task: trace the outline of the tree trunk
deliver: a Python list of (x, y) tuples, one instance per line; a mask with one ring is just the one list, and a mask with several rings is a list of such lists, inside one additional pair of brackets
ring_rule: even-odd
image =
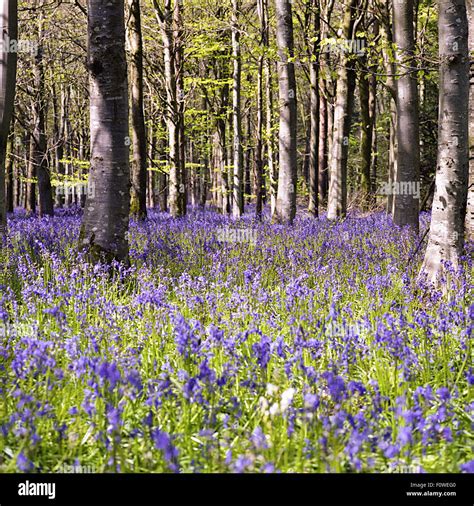
[(317, 217), (319, 213), (319, 143), (320, 137), (319, 133), (320, 113), (319, 80), (319, 53), (320, 21), (320, 14), (318, 4), (318, 0), (312, 0), (313, 13), (314, 19), (314, 33), (313, 31), (314, 44), (312, 50), (312, 59), (310, 67), (310, 147), (309, 170), (309, 206), (308, 211), (312, 216)]
[(415, 45), (414, 34), (414, 0), (406, 0), (402, 2), (394, 1), (394, 37), (397, 48), (396, 52), (397, 60), (397, 72), (400, 76), (397, 81), (397, 169), (395, 175), (395, 184), (392, 188), (394, 202), (393, 217), (394, 223), (401, 227), (410, 226), (417, 234), (419, 229), (420, 168), (419, 123), (419, 111), (416, 66), (414, 58)]
[(264, 68), (265, 90), (265, 126), (266, 148), (269, 183), (270, 197), (271, 215), (273, 216), (275, 212), (276, 206), (278, 186), (278, 167), (275, 161), (275, 157), (273, 125), (273, 93), (271, 59), (268, 53), (269, 49), (269, 37), (270, 31), (268, 7), (268, 0), (261, 0), (261, 23), (262, 43), (264, 50)]
[(359, 78), (359, 92), (361, 111), (361, 136), (360, 151), (362, 167), (361, 168), (361, 179), (362, 205), (364, 210), (368, 210), (371, 202), (371, 172), (372, 150), (373, 126), (370, 108), (370, 94), (369, 77), (365, 70), (367, 67), (367, 58), (365, 54), (359, 60), (361, 71)]
[(25, 196), (25, 208), (28, 215), (34, 214), (36, 211), (36, 176), (37, 174), (36, 167), (34, 160), (35, 142), (32, 134), (29, 137), (28, 155), (27, 172), (27, 178)]
[(279, 93), (280, 107), (279, 142), (279, 171), (277, 200), (274, 218), (275, 222), (287, 224), (292, 224), (296, 214), (297, 155), (297, 106), (295, 73), (293, 59), (294, 53), (292, 9), (290, 0), (275, 0), (276, 7), (277, 27)]
[[(352, 67), (353, 63), (349, 61), (347, 54), (342, 54), (338, 74), (336, 92), (336, 102), (334, 112), (334, 117), (330, 166), (330, 177), (328, 211), (328, 219), (333, 220), (345, 217), (347, 210), (347, 163), (349, 144), (349, 140), (355, 83), (355, 73)], [(352, 39), (353, 28), (357, 11), (357, 0), (351, 0), (345, 11), (342, 30), (343, 34), (343, 39), (348, 40)]]
[(318, 192), (320, 202), (326, 202), (328, 190), (328, 106), (327, 99), (320, 93), (320, 113), (319, 118), (320, 122), (319, 127), (319, 136), (318, 149), (319, 147), (318, 160), (319, 173), (318, 184), (319, 185)]
[(140, 4), (139, 0), (128, 0), (129, 13), (127, 25), (127, 33), (130, 52), (130, 80), (131, 102), (131, 114), (133, 159), (131, 170), (131, 215), (139, 220), (145, 219), (147, 215), (146, 203), (147, 187), (147, 154), (146, 133), (144, 111), (143, 57), (143, 48), (141, 14)]
[[(263, 182), (264, 162), (263, 157), (264, 141), (263, 137), (264, 119), (264, 105), (263, 101), (264, 97), (264, 68), (266, 64), (266, 58), (264, 54), (260, 54), (258, 61), (257, 90), (257, 112), (256, 131), (255, 154), (256, 197), (256, 218), (261, 221), (263, 210)], [(268, 28), (267, 23), (266, 0), (258, 0), (257, 5), (260, 24), (260, 31), (261, 43), (265, 48), (268, 44)], [(248, 182), (246, 176), (246, 186), (250, 187), (250, 159), (247, 160), (248, 166)], [(249, 120), (248, 137), (250, 146), (250, 122)]]
[[(178, 217), (182, 215), (183, 211), (182, 206), (182, 199), (180, 195), (180, 190), (183, 190), (181, 178), (182, 174), (180, 156), (180, 136), (179, 125), (178, 94), (176, 72), (176, 51), (173, 27), (173, 15), (172, 0), (165, 0), (164, 11), (162, 12), (156, 0), (154, 2), (156, 15), (160, 23), (161, 30), (164, 46), (164, 67), (165, 83), (167, 98), (167, 116), (169, 147), (168, 151), (169, 169), (169, 186), (168, 201), (170, 214), (174, 217)], [(176, 3), (181, 0), (175, 0)]]
[(455, 270), (458, 266), (464, 243), (464, 225), (467, 194), (468, 168), (468, 112), (466, 105), (469, 99), (469, 73), (468, 28), (465, 0), (439, 0), (439, 27), (440, 83), (438, 154), (438, 163), (436, 175), (436, 183), (428, 245), (420, 275), (426, 275), (428, 280), (436, 286), (440, 286), (440, 275), (448, 273), (442, 262), (450, 262)]
[(470, 71), (470, 85), (469, 108), (469, 166), (468, 189), (468, 193), (466, 217), (466, 236), (469, 241), (474, 241), (474, 21), (473, 0), (466, 0), (466, 5), (468, 14), (469, 32)]
[(176, 78), (177, 118), (178, 147), (179, 151), (178, 162), (179, 172), (178, 176), (179, 180), (179, 216), (184, 216), (187, 211), (188, 196), (187, 191), (186, 147), (185, 130), (185, 121), (184, 117), (185, 105), (184, 80), (184, 48), (183, 43), (184, 39), (182, 14), (183, 0), (175, 0), (173, 14), (173, 33), (174, 55), (174, 66)]
[(128, 98), (128, 85), (125, 43), (124, 0), (106, 3), (101, 0), (89, 0), (88, 19), (88, 62), (90, 77), (90, 111), (91, 167), (89, 179), (89, 189), (80, 236), (80, 245), (87, 250), (92, 261), (104, 260), (110, 262), (114, 259), (128, 263), (128, 249), (127, 234), (129, 225), (130, 193), (129, 143), (125, 142), (129, 133)]
[(241, 102), (241, 60), (240, 37), (240, 28), (238, 18), (240, 6), (240, 0), (232, 0), (232, 28), (233, 72), (233, 109), (232, 113), (233, 123), (233, 185), (232, 214), (234, 219), (240, 218), (243, 213), (242, 200), (243, 190), (243, 162), (242, 139)]
[(33, 72), (34, 76), (34, 82), (35, 94), (32, 113), (34, 126), (33, 135), (33, 162), (36, 168), (36, 172), (38, 180), (39, 215), (43, 216), (47, 215), (52, 216), (54, 213), (54, 206), (49, 168), (48, 164), (46, 130), (46, 112), (45, 81), (43, 55), (43, 48), (41, 44), (43, 36), (43, 16), (40, 12), (39, 23), (39, 38), (40, 44), (37, 50)]
[(17, 52), (9, 52), (9, 44), (5, 44), (5, 39), (8, 41), (17, 39), (18, 22), (17, 15), (17, 0), (0, 0), (0, 26), (3, 39), (2, 55), (0, 63), (0, 236), (5, 233), (7, 224), (6, 217), (5, 186), (5, 168), (7, 144), (14, 102), (16, 82)]

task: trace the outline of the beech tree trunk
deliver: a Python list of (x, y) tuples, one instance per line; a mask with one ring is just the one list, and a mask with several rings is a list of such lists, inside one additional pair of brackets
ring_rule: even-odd
[(468, 240), (474, 241), (474, 10), (473, 0), (466, 0), (466, 5), (468, 14), (469, 32), (470, 72), (469, 117), (469, 167), (468, 190), (466, 221), (466, 236)]
[(90, 116), (91, 166), (89, 178), (89, 189), (80, 236), (80, 245), (88, 250), (91, 261), (103, 260), (110, 262), (114, 259), (128, 263), (128, 247), (127, 234), (129, 226), (130, 192), (129, 142), (128, 83), (125, 44), (124, 0), (118, 0), (106, 2), (102, 0), (88, 0), (88, 63), (90, 78)]
[(313, 33), (314, 42), (312, 50), (312, 61), (310, 67), (310, 142), (309, 146), (310, 150), (309, 167), (309, 206), (308, 211), (312, 216), (317, 217), (319, 213), (319, 144), (320, 108), (319, 85), (319, 53), (320, 21), (320, 16), (318, 0), (312, 0), (312, 4), (314, 20)]
[(429, 239), (420, 275), (424, 276), (436, 286), (440, 286), (440, 276), (446, 273), (443, 262), (450, 262), (455, 270), (458, 266), (464, 243), (464, 225), (467, 194), (468, 170), (468, 110), (466, 106), (469, 98), (469, 73), (468, 28), (465, 0), (439, 0), (439, 33), (440, 81), (438, 154), (435, 195), (434, 195)]
[[(174, 217), (183, 216), (182, 199), (179, 191), (183, 190), (181, 177), (182, 175), (180, 155), (180, 122), (178, 106), (178, 95), (176, 59), (176, 51), (174, 33), (173, 27), (174, 11), (172, 4), (172, 0), (165, 0), (164, 10), (162, 11), (156, 0), (154, 0), (155, 11), (159, 20), (164, 46), (164, 65), (165, 83), (167, 98), (167, 121), (169, 145), (169, 183), (168, 202), (170, 214)], [(173, 0), (178, 3), (181, 0)]]
[(43, 36), (43, 16), (40, 12), (39, 23), (39, 39), (40, 43), (35, 56), (35, 62), (33, 71), (34, 77), (34, 89), (35, 95), (33, 105), (32, 114), (34, 127), (33, 134), (33, 142), (32, 163), (35, 165), (38, 182), (39, 210), (39, 216), (54, 215), (54, 206), (49, 168), (48, 164), (46, 130), (46, 111), (47, 103), (45, 95), (45, 80), (43, 56), (43, 48), (41, 43)]
[(399, 76), (396, 82), (397, 90), (397, 167), (395, 175), (395, 181), (393, 201), (393, 217), (394, 223), (401, 227), (410, 226), (417, 234), (419, 229), (420, 167), (419, 124), (419, 102), (416, 69), (414, 57), (415, 46), (414, 33), (414, 0), (404, 0), (403, 2), (395, 1), (393, 5), (394, 23), (394, 36), (397, 47), (396, 53), (397, 59), (397, 72)]
[[(0, 235), (5, 233), (7, 224), (6, 217), (5, 186), (5, 168), (7, 144), (14, 102), (16, 82), (17, 54), (9, 51), (9, 44), (4, 43), (0, 64)], [(17, 13), (17, 0), (2, 0), (0, 3), (0, 27), (4, 42), (17, 39), (18, 22)]]
[[(349, 61), (347, 53), (341, 54), (337, 80), (332, 143), (330, 166), (330, 177), (328, 209), (328, 219), (333, 220), (345, 217), (347, 210), (347, 164), (349, 144), (349, 140), (355, 83), (355, 72), (352, 67), (354, 63)], [(352, 39), (353, 28), (357, 12), (356, 7), (359, 0), (351, 0), (345, 10), (342, 29), (343, 39), (348, 40)]]
[(238, 19), (240, 4), (240, 0), (232, 0), (232, 28), (233, 84), (233, 106), (232, 110), (233, 126), (233, 187), (232, 210), (233, 218), (240, 218), (243, 213), (243, 197), (243, 161), (242, 138), (241, 101), (241, 60), (240, 37), (240, 29)]
[(278, 189), (276, 207), (273, 218), (275, 222), (286, 224), (292, 224), (296, 214), (297, 155), (297, 109), (296, 86), (294, 64), (292, 60), (294, 53), (292, 9), (290, 0), (275, 0), (276, 7), (277, 27), (278, 61), (279, 97), (280, 105), (279, 144), (279, 166)]
[(147, 149), (144, 110), (143, 58), (143, 46), (142, 33), (141, 12), (139, 0), (127, 0), (129, 9), (127, 27), (127, 33), (130, 52), (130, 74), (131, 108), (133, 159), (131, 170), (131, 215), (140, 220), (146, 219), (147, 214), (146, 202), (147, 188)]

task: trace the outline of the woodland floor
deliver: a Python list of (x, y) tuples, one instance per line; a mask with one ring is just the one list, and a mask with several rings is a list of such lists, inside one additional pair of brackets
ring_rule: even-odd
[[(193, 212), (183, 220), (152, 211), (148, 222), (132, 225), (130, 235), (132, 268), (88, 266), (76, 249), (81, 215), (62, 211), (53, 219), (27, 218), (18, 214), (10, 218), (9, 231), (0, 259), (0, 471), (56, 471), (65, 465), (91, 466), (95, 471), (266, 472), (381, 472), (406, 471), (457, 472), (473, 469), (472, 450), (474, 409), (472, 355), (473, 306), (469, 291), (473, 260), (464, 259), (464, 272), (453, 275), (451, 297), (446, 299), (416, 283), (424, 248), (413, 257), (418, 241), (407, 231), (397, 230), (383, 213), (363, 218), (352, 215), (342, 223), (299, 217), (292, 228), (253, 221), (248, 215), (239, 224), (213, 212)], [(423, 230), (430, 216), (422, 215)]]

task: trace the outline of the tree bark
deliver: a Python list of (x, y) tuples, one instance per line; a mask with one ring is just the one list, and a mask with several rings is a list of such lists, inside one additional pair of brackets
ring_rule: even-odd
[(33, 135), (33, 162), (36, 168), (36, 172), (38, 180), (39, 212), (39, 216), (54, 215), (54, 206), (49, 168), (48, 165), (47, 146), (46, 129), (46, 111), (47, 103), (45, 95), (45, 81), (42, 40), (43, 36), (43, 15), (41, 11), (39, 18), (39, 33), (38, 38), (40, 42), (35, 57), (35, 62), (33, 71), (34, 77), (34, 88), (35, 94), (32, 113), (34, 126)]
[(110, 262), (114, 259), (126, 263), (130, 262), (127, 235), (129, 225), (130, 193), (129, 143), (126, 141), (129, 134), (128, 95), (128, 83), (125, 44), (124, 0), (105, 2), (101, 0), (89, 0), (88, 9), (88, 62), (90, 78), (90, 111), (91, 167), (89, 179), (89, 189), (80, 236), (80, 246), (86, 249), (92, 262), (102, 260)]
[(273, 217), (274, 221), (283, 224), (292, 224), (296, 214), (297, 155), (297, 105), (295, 71), (293, 61), (294, 51), (292, 9), (290, 0), (275, 0), (276, 7), (277, 27), (279, 95), (280, 107), (279, 142), (279, 166), (278, 189), (276, 207)]
[(9, 41), (17, 39), (18, 28), (17, 7), (17, 0), (2, 0), (0, 3), (0, 27), (3, 39), (3, 51), (0, 63), (0, 236), (5, 233), (7, 224), (5, 194), (5, 168), (7, 144), (14, 102), (16, 83), (17, 56), (16, 52), (9, 52)]
[(404, 0), (403, 2), (395, 1), (393, 5), (394, 23), (394, 34), (396, 46), (397, 71), (400, 76), (397, 81), (397, 169), (395, 175), (394, 195), (393, 199), (394, 203), (393, 216), (394, 223), (401, 227), (410, 226), (417, 234), (419, 229), (420, 168), (419, 121), (419, 108), (416, 69), (414, 57), (415, 46), (414, 31), (414, 0)]
[[(181, 177), (182, 175), (180, 155), (180, 132), (179, 127), (180, 120), (178, 106), (178, 96), (175, 37), (175, 33), (173, 25), (174, 12), (172, 0), (165, 0), (164, 10), (162, 11), (158, 4), (157, 0), (154, 0), (155, 11), (159, 19), (164, 47), (164, 65), (165, 83), (167, 98), (167, 117), (169, 148), (169, 183), (168, 202), (170, 214), (174, 217), (182, 216), (183, 212), (182, 205), (182, 198), (179, 190), (183, 190)], [(181, 0), (173, 0), (178, 3)]]
[[(349, 144), (349, 140), (355, 83), (355, 71), (351, 68), (354, 64), (349, 61), (349, 56), (345, 53), (341, 55), (336, 88), (336, 102), (335, 106), (330, 166), (330, 177), (328, 211), (328, 219), (333, 220), (345, 217), (347, 210), (347, 163)], [(359, 0), (351, 0), (345, 10), (342, 29), (343, 37), (346, 41), (352, 39), (353, 28), (357, 12), (356, 7)]]
[(130, 83), (133, 160), (131, 168), (131, 215), (139, 220), (146, 219), (147, 215), (146, 197), (147, 193), (147, 151), (144, 106), (143, 61), (143, 45), (140, 0), (128, 0), (129, 12), (127, 26), (127, 33), (130, 52)]
[(470, 82), (469, 105), (469, 165), (468, 192), (466, 216), (466, 236), (469, 241), (474, 241), (474, 10), (473, 0), (466, 0), (466, 4), (468, 16), (469, 30), (469, 38), (470, 68)]
[(241, 217), (243, 213), (243, 209), (242, 205), (243, 201), (243, 161), (242, 138), (241, 101), (241, 60), (240, 37), (240, 30), (238, 18), (240, 7), (240, 0), (232, 0), (232, 28), (233, 72), (233, 106), (232, 110), (233, 126), (233, 188), (232, 211), (233, 218), (237, 219)]
[(320, 113), (319, 80), (319, 56), (320, 16), (318, 0), (312, 0), (312, 6), (314, 19), (313, 34), (314, 42), (311, 54), (310, 75), (310, 147), (309, 170), (309, 206), (308, 211), (313, 217), (317, 217), (319, 213), (319, 143), (320, 137), (319, 133)]
[(467, 194), (469, 144), (468, 139), (468, 111), (466, 107), (469, 99), (469, 73), (468, 28), (465, 0), (440, 0), (438, 25), (439, 33), (440, 79), (438, 159), (436, 182), (428, 244), (420, 274), (424, 276), (436, 286), (440, 286), (440, 276), (447, 273), (444, 262), (450, 262), (455, 270), (458, 266), (464, 243), (464, 225)]

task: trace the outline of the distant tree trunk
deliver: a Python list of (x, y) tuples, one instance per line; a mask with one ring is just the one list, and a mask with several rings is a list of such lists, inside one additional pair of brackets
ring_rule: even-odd
[(293, 26), (291, 0), (275, 0), (277, 23), (278, 69), (280, 112), (279, 139), (279, 171), (277, 201), (274, 216), (274, 220), (279, 223), (292, 224), (296, 214), (297, 157), (297, 111), (296, 84), (294, 66), (292, 59), (294, 55), (293, 40)]
[(370, 89), (369, 76), (365, 71), (367, 68), (367, 59), (366, 55), (362, 55), (359, 60), (361, 71), (359, 78), (359, 91), (361, 114), (361, 135), (360, 152), (362, 165), (361, 168), (361, 189), (363, 196), (362, 204), (365, 211), (369, 208), (371, 201), (371, 173), (372, 151), (373, 126), (370, 107)]
[(167, 99), (167, 116), (169, 147), (169, 186), (168, 201), (170, 213), (174, 218), (183, 215), (182, 200), (180, 193), (182, 183), (181, 179), (180, 142), (179, 121), (177, 79), (176, 78), (176, 59), (175, 42), (173, 34), (173, 17), (172, 0), (165, 0), (164, 11), (162, 12), (156, 0), (154, 0), (155, 10), (160, 23), (162, 36), (164, 45), (164, 69)]
[[(370, 179), (371, 203), (376, 205), (377, 175), (378, 154), (377, 153), (378, 147), (376, 127), (377, 127), (377, 75), (378, 65), (375, 63), (368, 68), (371, 73), (369, 77), (369, 111), (371, 127), (371, 135), (372, 143), (371, 152)], [(375, 18), (373, 21), (373, 27), (374, 39), (377, 40), (380, 30), (379, 21)]]
[(14, 160), (15, 153), (14, 138), (13, 128), (14, 129), (13, 123), (11, 127), (12, 132), (8, 138), (8, 147), (6, 153), (5, 174), (6, 172), (6, 209), (8, 213), (12, 213), (14, 209), (14, 167), (16, 163)]
[(36, 179), (37, 173), (34, 159), (35, 145), (34, 136), (30, 134), (29, 138), (27, 172), (27, 178), (25, 196), (25, 208), (28, 215), (34, 214), (36, 211)]
[(416, 66), (414, 58), (415, 45), (414, 34), (414, 0), (406, 0), (402, 2), (395, 1), (393, 5), (395, 42), (397, 46), (397, 70), (400, 75), (397, 81), (397, 167), (395, 178), (393, 219), (395, 224), (402, 227), (409, 226), (417, 233), (419, 229), (419, 218), (420, 176), (419, 171), (420, 157), (419, 134), (419, 111)]
[(184, 117), (185, 111), (184, 72), (184, 40), (182, 11), (183, 7), (183, 0), (174, 0), (173, 19), (174, 68), (176, 77), (177, 119), (178, 146), (179, 152), (178, 160), (179, 172), (179, 216), (184, 216), (187, 211), (188, 194), (186, 159), (185, 119)]
[(59, 185), (56, 189), (55, 196), (55, 205), (60, 208), (64, 205), (64, 191), (65, 185), (64, 177), (65, 173), (63, 160), (64, 156), (64, 127), (66, 112), (66, 97), (63, 85), (60, 86), (59, 98), (57, 92), (57, 88), (53, 83), (53, 112), (54, 118), (53, 122), (54, 128), (55, 154), (55, 169), (59, 181)]
[(322, 94), (320, 88), (320, 94), (319, 135), (318, 150), (319, 148), (318, 159), (319, 174), (318, 183), (319, 187), (318, 188), (319, 200), (322, 202), (326, 202), (328, 189), (328, 118), (328, 103), (326, 97)]
[(117, 0), (113, 3), (100, 0), (89, 0), (88, 9), (88, 63), (90, 79), (90, 115), (91, 167), (89, 179), (89, 191), (85, 208), (80, 237), (80, 246), (87, 249), (91, 261), (103, 260), (110, 262), (114, 259), (128, 263), (129, 259), (128, 241), (126, 236), (129, 226), (130, 202), (130, 185), (129, 144), (125, 141), (129, 134), (128, 95), (128, 83), (125, 44), (124, 0)]
[[(54, 206), (49, 168), (48, 164), (46, 130), (46, 112), (45, 81), (43, 55), (43, 48), (40, 42), (35, 57), (35, 62), (33, 71), (34, 75), (34, 80), (35, 96), (33, 106), (32, 114), (34, 126), (33, 135), (34, 145), (33, 156), (33, 163), (35, 164), (38, 181), (39, 211), (39, 215), (43, 216), (47, 215), (52, 216), (54, 213)], [(39, 40), (41, 41), (43, 37), (43, 16), (40, 12), (39, 23)]]
[(446, 272), (442, 262), (450, 262), (456, 270), (464, 245), (464, 225), (467, 194), (469, 141), (468, 136), (468, 112), (466, 105), (469, 99), (469, 73), (468, 28), (465, 0), (440, 0), (438, 24), (439, 34), (440, 76), (439, 126), (438, 147), (438, 163), (436, 175), (436, 183), (428, 245), (420, 274), (425, 275), (437, 287), (440, 283), (439, 276)]
[(5, 233), (7, 223), (6, 219), (5, 186), (5, 168), (7, 144), (14, 102), (16, 82), (17, 54), (9, 51), (9, 44), (5, 44), (5, 37), (8, 41), (17, 39), (18, 22), (17, 15), (17, 0), (2, 0), (0, 3), (0, 26), (3, 39), (3, 50), (0, 63), (0, 235)]
[[(263, 137), (264, 119), (264, 80), (265, 54), (260, 54), (258, 61), (257, 90), (257, 112), (256, 131), (255, 154), (256, 190), (256, 216), (260, 221), (263, 211), (263, 176), (264, 166), (263, 155), (264, 141)], [(258, 0), (257, 6), (260, 24), (260, 41), (265, 48), (268, 44), (268, 34), (266, 4), (266, 0)], [(249, 178), (250, 179), (250, 163), (249, 165)], [(250, 186), (250, 180), (247, 185)]]
[[(355, 73), (353, 69), (353, 63), (349, 62), (347, 54), (342, 54), (337, 79), (336, 96), (330, 165), (330, 177), (328, 211), (328, 218), (332, 221), (346, 216), (347, 209), (347, 164), (349, 144), (349, 140), (355, 83)], [(342, 38), (346, 40), (352, 39), (353, 28), (357, 12), (356, 7), (359, 0), (350, 0), (344, 14), (342, 30)]]
[(156, 200), (156, 170), (155, 163), (157, 148), (157, 141), (156, 132), (153, 125), (156, 123), (156, 117), (152, 111), (149, 116), (152, 119), (150, 127), (147, 129), (148, 143), (147, 165), (151, 170), (147, 171), (147, 205), (150, 209), (154, 209), (157, 203)]
[(313, 34), (314, 42), (312, 50), (312, 61), (310, 67), (310, 148), (309, 171), (309, 212), (312, 216), (317, 217), (319, 213), (319, 144), (320, 136), (319, 132), (320, 120), (319, 74), (319, 60), (320, 16), (318, 0), (312, 0), (312, 4), (314, 20)]
[(275, 213), (278, 187), (278, 167), (275, 161), (274, 136), (273, 129), (273, 104), (274, 102), (273, 97), (272, 74), (271, 64), (272, 60), (268, 53), (269, 49), (269, 42), (270, 29), (268, 7), (268, 0), (261, 0), (261, 26), (262, 44), (265, 51), (264, 62), (265, 98), (265, 130), (266, 146), (267, 162), (269, 182), (270, 197), (271, 215)]
[(468, 240), (474, 241), (474, 10), (473, 0), (466, 0), (466, 5), (468, 14), (469, 32), (470, 71), (470, 86), (469, 109), (469, 167), (468, 190), (467, 208), (466, 217), (466, 235)]
[(240, 28), (238, 18), (240, 7), (240, 0), (232, 0), (232, 34), (233, 66), (233, 109), (232, 113), (233, 123), (233, 185), (232, 214), (235, 219), (240, 218), (243, 213), (242, 203), (243, 185), (243, 162), (242, 139), (241, 100), (241, 60), (240, 37)]
[(129, 12), (127, 26), (127, 33), (130, 51), (130, 73), (131, 107), (132, 140), (133, 152), (133, 161), (131, 169), (131, 215), (140, 221), (147, 217), (146, 201), (147, 189), (147, 149), (144, 110), (143, 58), (143, 45), (140, 0), (128, 0)]

